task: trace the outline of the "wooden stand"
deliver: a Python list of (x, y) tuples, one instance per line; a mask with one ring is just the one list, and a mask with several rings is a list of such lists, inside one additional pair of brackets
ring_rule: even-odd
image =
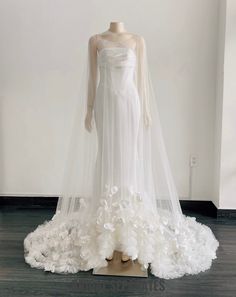
[(121, 255), (122, 253), (118, 251), (114, 251), (113, 258), (112, 260), (108, 261), (108, 266), (97, 269), (95, 267), (93, 270), (93, 274), (98, 275), (104, 275), (125, 276), (145, 277), (149, 277), (148, 276), (147, 268), (145, 271), (141, 270), (141, 266), (138, 262), (136, 258), (136, 260), (130, 260), (126, 262), (122, 262), (121, 259)]

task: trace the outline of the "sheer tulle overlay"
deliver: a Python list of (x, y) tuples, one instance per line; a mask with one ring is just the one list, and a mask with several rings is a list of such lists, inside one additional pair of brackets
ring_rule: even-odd
[[(58, 201), (56, 212), (50, 221), (46, 221), (26, 236), (24, 241), (25, 261), (33, 267), (59, 273), (75, 273), (79, 271), (108, 266), (106, 259), (115, 250), (123, 251), (133, 259), (137, 259), (144, 270), (150, 265), (152, 274), (165, 279), (181, 277), (185, 274), (196, 274), (210, 268), (218, 247), (219, 243), (209, 227), (196, 221), (196, 217), (188, 217), (182, 213), (176, 188), (173, 179), (163, 139), (156, 101), (148, 68), (146, 45), (143, 37), (134, 34), (119, 41), (113, 41), (114, 33), (93, 35), (89, 40), (87, 60), (80, 88), (78, 104), (75, 110), (74, 123), (72, 131), (61, 194)], [(90, 133), (85, 127), (84, 120), (89, 109), (92, 109), (92, 129)]]

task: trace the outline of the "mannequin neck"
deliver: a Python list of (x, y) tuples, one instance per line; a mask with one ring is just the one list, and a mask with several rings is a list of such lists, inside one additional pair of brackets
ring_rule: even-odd
[(125, 33), (126, 31), (124, 25), (124, 23), (122, 22), (111, 22), (110, 25), (109, 31), (111, 31), (113, 33)]

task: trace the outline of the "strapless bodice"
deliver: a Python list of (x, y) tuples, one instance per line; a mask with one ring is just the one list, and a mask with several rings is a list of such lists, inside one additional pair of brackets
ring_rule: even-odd
[(136, 61), (136, 57), (135, 52), (131, 48), (123, 47), (103, 47), (98, 53), (98, 66), (101, 67), (121, 68), (126, 67), (135, 67)]
[(99, 86), (105, 86), (108, 88), (113, 88), (120, 91), (123, 88), (127, 89), (127, 87), (133, 86), (135, 69), (136, 65), (136, 56), (135, 52), (131, 48), (125, 47), (105, 47), (100, 49), (98, 53), (98, 57), (97, 61), (100, 75)]

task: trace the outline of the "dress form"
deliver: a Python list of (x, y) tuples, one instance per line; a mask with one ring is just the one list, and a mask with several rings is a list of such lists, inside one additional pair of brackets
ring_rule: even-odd
[[(110, 38), (111, 33), (114, 33), (112, 37), (112, 41), (116, 41), (118, 42), (123, 40), (119, 37), (121, 37), (129, 35), (129, 38), (131, 34), (126, 31), (125, 27), (123, 22), (110, 22), (110, 26), (109, 29), (101, 34), (102, 35), (104, 36), (109, 35)], [(92, 128), (91, 123), (93, 115), (92, 114), (93, 108), (94, 107), (88, 104), (87, 107), (87, 113), (85, 121), (85, 126), (88, 131), (91, 131)], [(124, 253), (122, 252), (120, 257), (122, 262), (124, 262), (124, 263), (130, 260), (130, 257)], [(109, 262), (110, 261), (114, 258), (114, 251), (112, 255), (111, 256), (106, 258)], [(92, 52), (96, 55), (94, 48), (93, 50), (92, 48)], [(116, 253), (115, 255), (117, 255), (117, 251)]]
[[(125, 39), (128, 39), (133, 35), (126, 31), (126, 30), (123, 22), (111, 22), (110, 25), (109, 29), (101, 34), (103, 36), (109, 35), (109, 39), (112, 34), (112, 41), (117, 41), (115, 42), (124, 41), (124, 40)], [(88, 100), (87, 108), (87, 112), (85, 120), (85, 126), (88, 131), (91, 132), (92, 128), (91, 121), (92, 123), (93, 113), (93, 105), (95, 104), (91, 104), (91, 96)], [(96, 44), (94, 47), (92, 43), (90, 43), (90, 52), (93, 57), (94, 58), (90, 59), (96, 63), (97, 49)], [(129, 256), (123, 253), (122, 252), (121, 259), (124, 263), (125, 262), (129, 260), (131, 258)], [(151, 121), (151, 117), (147, 114), (146, 113), (145, 118), (146, 126), (148, 127)], [(111, 260), (113, 259), (113, 255), (111, 255), (111, 256), (107, 258), (107, 260)], [(93, 98), (95, 95), (95, 91), (93, 91)], [(97, 74), (94, 73), (95, 77)], [(128, 34), (129, 38), (127, 38)], [(125, 38), (123, 39), (123, 35)], [(95, 68), (97, 67), (92, 67)]]
[[(117, 40), (115, 41), (119, 41), (119, 36), (127, 33), (126, 28), (125, 30), (124, 23), (122, 22), (111, 22), (108, 31), (109, 31), (116, 34), (118, 34), (113, 37)], [(91, 128), (92, 113), (92, 109), (88, 104), (88, 109), (85, 121), (85, 124), (88, 128), (89, 131)], [(130, 257), (127, 255), (123, 253), (121, 255), (121, 260), (124, 262), (130, 260)], [(109, 261), (113, 259), (113, 253), (111, 256), (106, 259)], [(106, 35), (107, 31), (103, 33), (102, 34), (102, 35)]]
[(114, 33), (123, 33), (127, 32), (126, 30), (123, 22), (111, 22), (110, 25), (109, 31), (113, 32)]
[[(101, 36), (106, 36), (106, 35), (110, 37), (112, 34), (112, 41), (120, 42), (125, 41), (129, 39), (129, 41), (131, 36), (132, 38), (132, 34), (126, 31), (125, 27), (123, 22), (110, 22), (110, 26), (108, 30), (102, 33), (101, 32)], [(88, 95), (87, 112), (85, 120), (85, 126), (87, 130), (87, 131), (91, 132), (92, 128), (92, 124), (91, 124), (93, 116), (93, 112), (94, 100), (96, 89), (95, 91), (96, 86), (93, 86), (92, 96), (91, 94), (91, 90), (89, 90)], [(89, 43), (90, 61), (91, 59), (93, 65), (91, 65), (93, 69), (96, 69), (97, 57), (97, 47), (96, 43), (92, 42), (91, 38)], [(151, 123), (151, 118), (150, 113), (146, 107), (144, 114), (144, 120), (146, 127), (149, 127)], [(97, 76), (97, 72), (96, 74), (94, 70), (90, 72), (94, 72), (94, 76)], [(89, 87), (91, 88), (91, 84)], [(125, 38), (122, 37), (125, 36)], [(128, 34), (128, 39), (127, 37)], [(95, 78), (94, 81), (96, 80)]]

